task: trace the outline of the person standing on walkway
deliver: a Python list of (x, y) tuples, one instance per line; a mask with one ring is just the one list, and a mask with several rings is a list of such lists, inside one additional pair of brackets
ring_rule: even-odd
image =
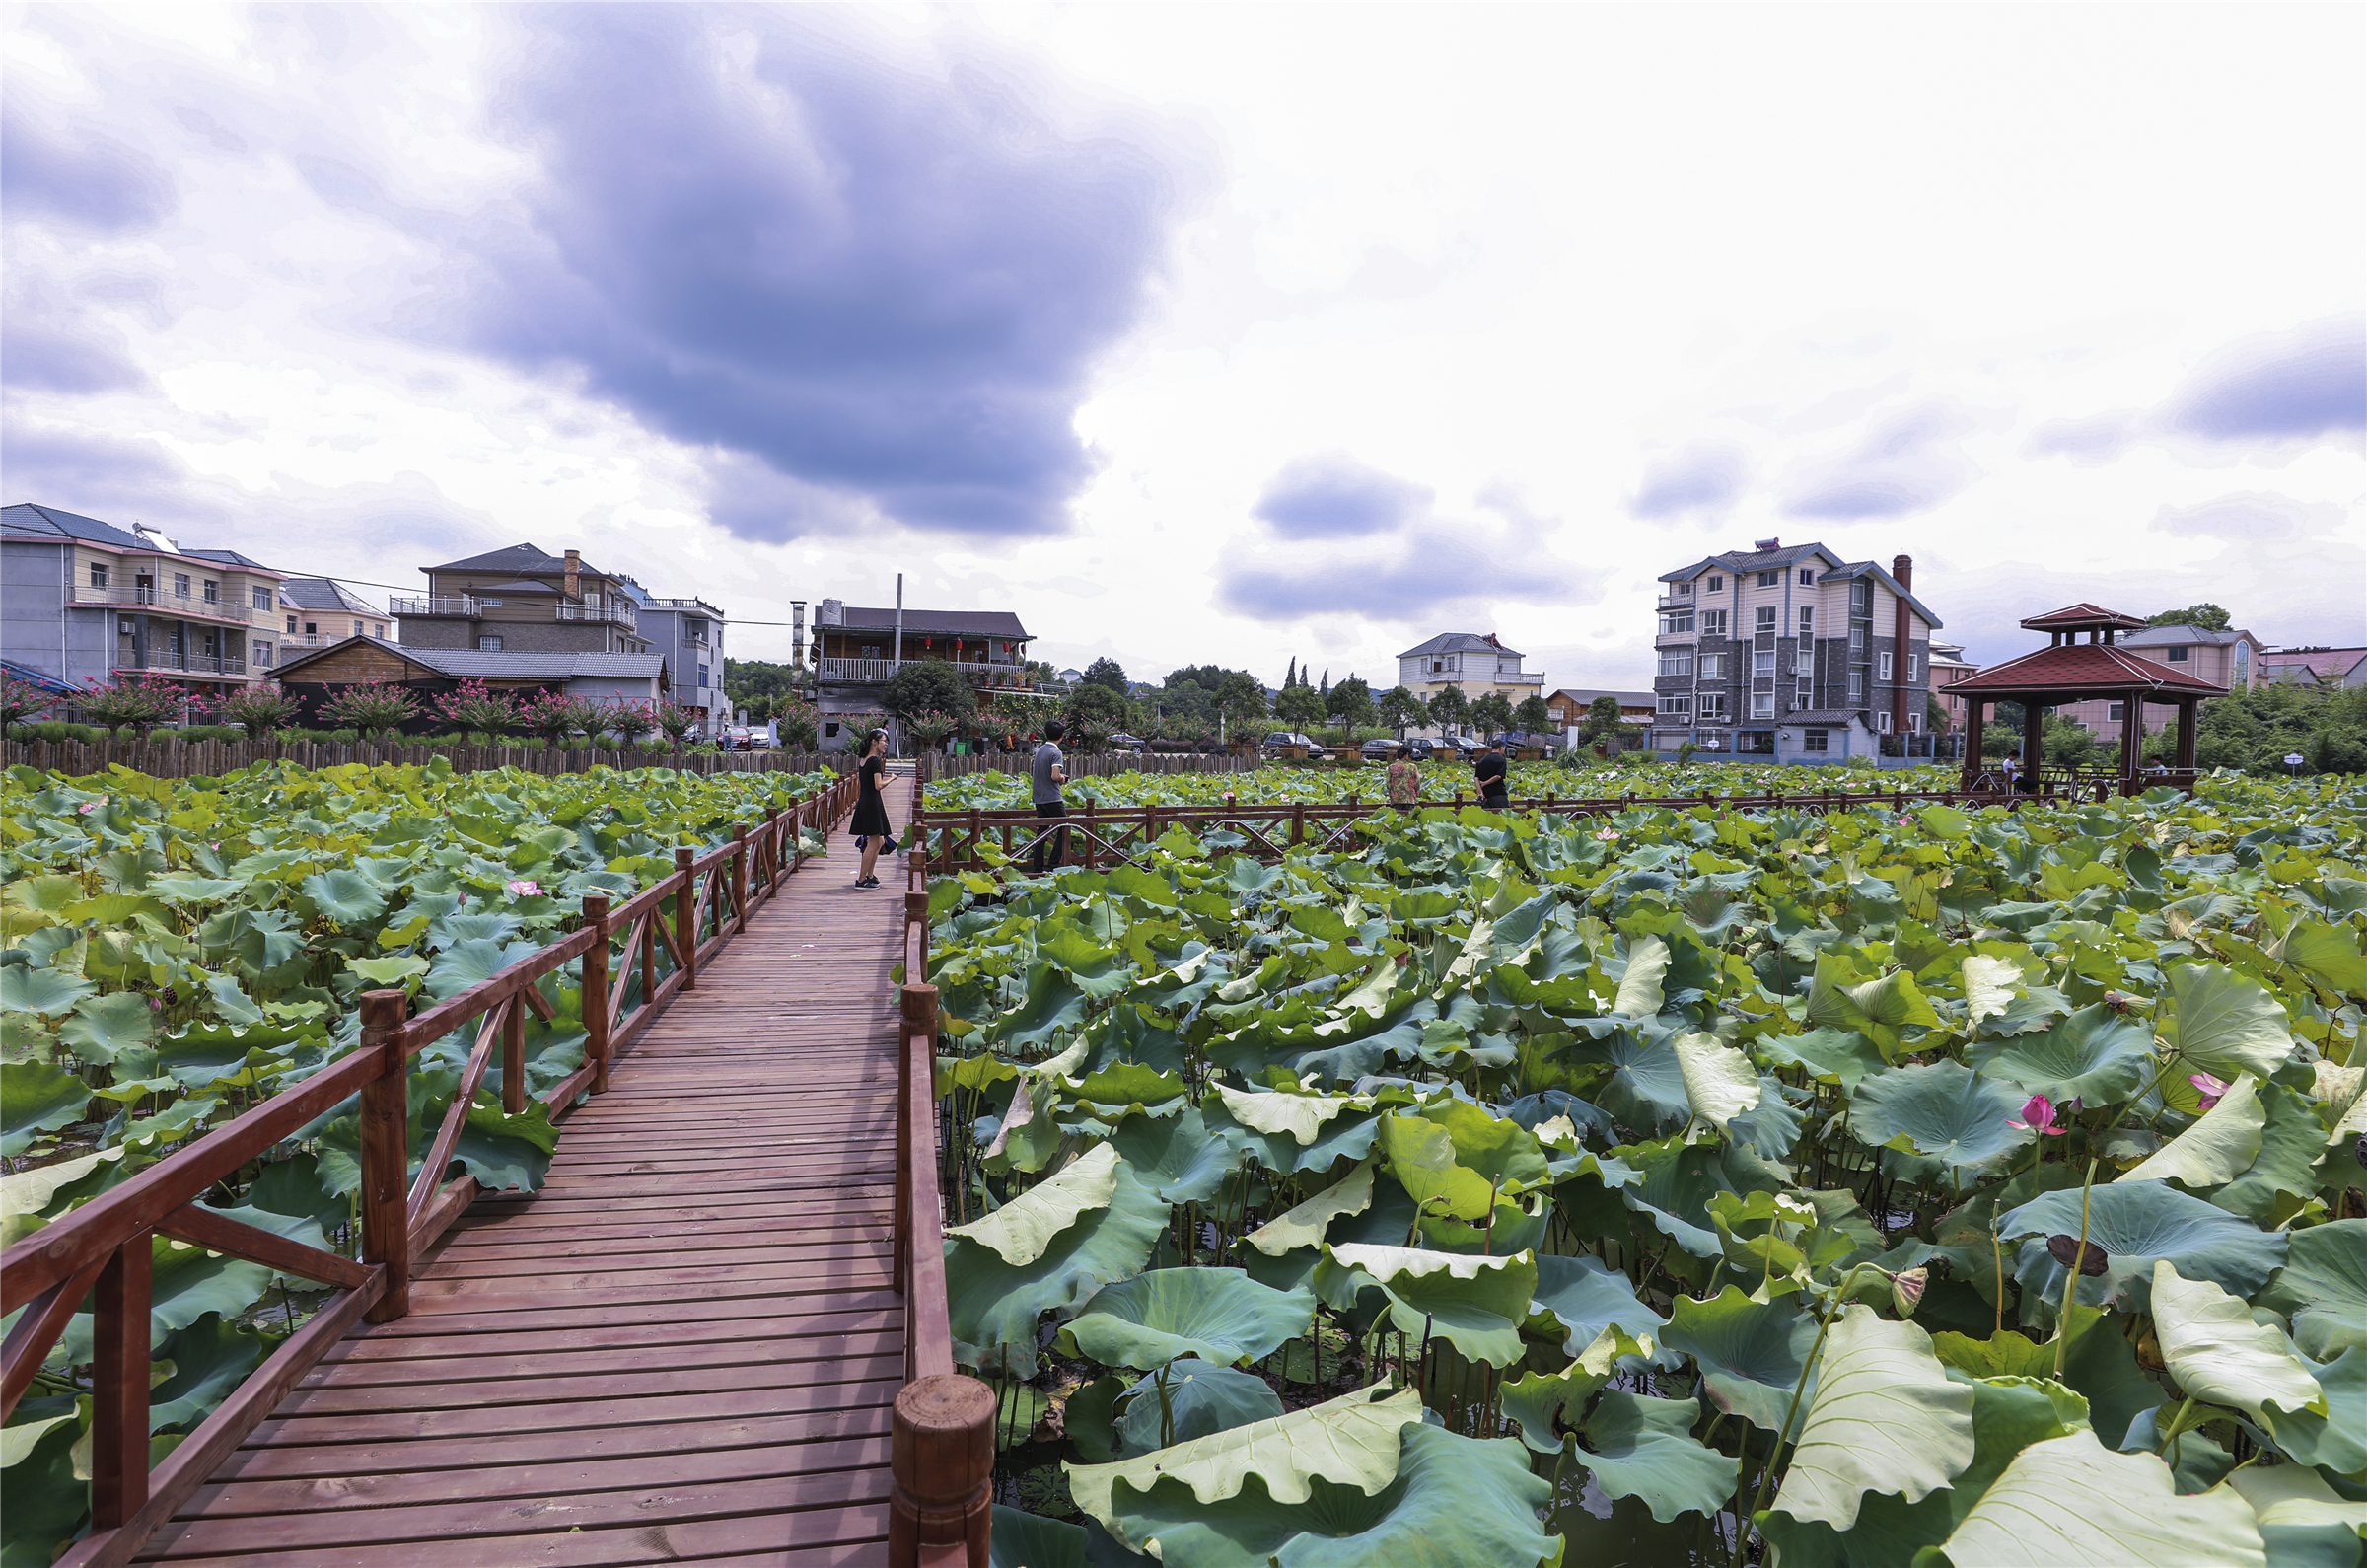
[[(1065, 733), (1061, 720), (1048, 720), (1043, 728), (1044, 740), (1035, 750), (1032, 767), (1034, 808), (1037, 819), (1066, 818), (1062, 787), (1067, 777), (1063, 755), (1057, 743)], [(1065, 859), (1067, 835), (1064, 825), (1047, 837), (1040, 837), (1030, 853), (1030, 873), (1040, 875), (1044, 871), (1048, 843), (1050, 866), (1056, 869)]]
[(1401, 810), (1412, 810), (1418, 802), (1420, 790), (1418, 769), (1411, 759), (1411, 747), (1400, 744), (1396, 749), (1385, 774), (1387, 798), (1393, 807)]
[(1473, 767), (1480, 795), (1479, 805), (1490, 811), (1505, 811), (1509, 805), (1507, 778), (1508, 766), (1502, 738), (1498, 736), (1489, 740), (1485, 750)]
[(859, 793), (850, 827), (863, 849), (860, 872), (853, 886), (864, 890), (881, 886), (874, 869), (883, 847), (893, 853), (896, 845), (882, 791), (888, 769), (886, 755), (888, 736), (884, 729), (874, 729), (866, 739), (863, 757), (858, 769)]

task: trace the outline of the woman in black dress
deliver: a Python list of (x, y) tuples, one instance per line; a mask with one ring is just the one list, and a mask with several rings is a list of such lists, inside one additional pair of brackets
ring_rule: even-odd
[(886, 751), (888, 736), (885, 730), (873, 730), (866, 739), (864, 754), (859, 767), (859, 793), (850, 827), (864, 850), (855, 888), (877, 888), (881, 884), (874, 873), (877, 859), (883, 847), (894, 851), (893, 826), (886, 811), (882, 790), (887, 771)]

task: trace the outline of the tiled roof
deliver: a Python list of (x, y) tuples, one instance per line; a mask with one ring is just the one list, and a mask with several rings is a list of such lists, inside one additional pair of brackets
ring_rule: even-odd
[(2109, 626), (2124, 629), (2142, 629), (2147, 624), (2144, 620), (2083, 602), (2019, 622), (2025, 629), (2040, 630), (2088, 629), (2092, 627)]
[(1655, 693), (1648, 691), (1615, 690), (1589, 688), (1561, 688), (1551, 693), (1552, 697), (1568, 699), (1577, 704), (1586, 705), (1603, 696), (1612, 696), (1625, 706), (1655, 706), (1657, 699)]
[(1765, 550), (1727, 552), (1706, 557), (1689, 566), (1662, 575), (1661, 581), (1675, 581), (1688, 579), (1713, 567), (1737, 573), (1783, 568), (1813, 558), (1820, 557), (1835, 565), (1840, 564), (1838, 556), (1820, 543), (1813, 543)]
[(281, 675), (358, 641), (451, 677), (561, 680), (579, 677), (642, 678), (661, 677), (666, 665), (662, 655), (578, 652), (535, 652), (416, 647), (366, 635), (285, 660), (279, 667)]
[(181, 553), (191, 557), (213, 561), (223, 565), (255, 570), (273, 570), (236, 550), (218, 549), (184, 549)]
[(2146, 647), (2200, 645), (2227, 646), (2250, 638), (2258, 646), (2259, 639), (2243, 629), (2215, 630), (2193, 626), (2173, 624), (2133, 630), (2116, 640), (2119, 646)]
[(2084, 692), (2112, 694), (2141, 687), (2159, 694), (2209, 696), (2226, 695), (2226, 688), (2176, 671), (2168, 666), (2103, 644), (2078, 644), (2043, 649), (1996, 666), (1941, 688), (1943, 693), (2012, 698), (2016, 695)]
[(148, 542), (130, 532), (98, 520), (53, 508), (22, 503), (0, 508), (0, 530), (13, 536), (56, 539), (69, 538), (134, 549), (149, 549)]
[[(531, 574), (556, 574), (565, 572), (564, 556), (552, 556), (530, 542), (523, 542), (475, 556), (422, 568), (427, 571), (504, 571)], [(607, 576), (589, 563), (579, 561), (579, 569), (586, 576)]]
[(283, 605), (306, 610), (338, 610), (366, 614), (383, 619), (387, 617), (384, 610), (372, 606), (333, 580), (319, 578), (293, 578), (282, 582), (279, 591)]
[(2259, 662), (2262, 669), (2306, 668), (2323, 680), (2340, 680), (2367, 658), (2367, 647), (2356, 648), (2278, 651), (2261, 655)]
[[(905, 637), (936, 634), (1029, 640), (1030, 635), (1014, 613), (999, 611), (946, 611), (907, 607), (901, 612)], [(896, 608), (842, 606), (837, 628), (893, 631), (897, 620)]]
[(1840, 566), (1823, 575), (1819, 581), (1850, 580), (1870, 576), (1907, 603), (1931, 629), (1939, 629), (1944, 624), (1929, 607), (1899, 582), (1889, 571), (1872, 561), (1861, 561)]
[(1798, 710), (1781, 719), (1783, 724), (1817, 727), (1844, 726), (1859, 719), (1859, 711), (1839, 708)]
[(1447, 653), (1470, 652), (1489, 652), (1517, 658), (1522, 657), (1519, 651), (1502, 644), (1494, 634), (1483, 634), (1452, 632), (1439, 634), (1419, 645), (1399, 654), (1399, 658), (1424, 657)]

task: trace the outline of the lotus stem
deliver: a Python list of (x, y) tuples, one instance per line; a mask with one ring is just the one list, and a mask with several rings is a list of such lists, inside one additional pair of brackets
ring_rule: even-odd
[(2061, 1381), (2067, 1357), (2068, 1327), (2078, 1282), (2084, 1271), (2093, 1178), (2098, 1161), (2091, 1156), (2083, 1188), (2081, 1230), (2073, 1260), (2068, 1266), (2066, 1282), (2057, 1323), (2055, 1379)]
[(1995, 1325), (1992, 1337), (2001, 1336), (2003, 1329), (2004, 1282), (2003, 1278), (2001, 1244), (1993, 1215), (1990, 1228), (1996, 1277)]
[(1749, 1513), (1738, 1518), (1734, 1568), (1741, 1568), (1753, 1521), (1765, 1503), (1768, 1486), (1773, 1479), (1805, 1392), (1805, 1387), (1817, 1364), (1832, 1319), (1845, 1301), (1858, 1273), (1874, 1265), (1862, 1262), (1851, 1269), (1827, 1304), (1820, 1319), (1818, 1336), (1798, 1378), (1790, 1404), (1764, 1466)]
[(2188, 1394), (2176, 1412), (2170, 1424), (2170, 1433), (2157, 1452), (2163, 1453), (2168, 1463), (2175, 1469), (2179, 1456), (2180, 1439), (2183, 1435), (2185, 1418), (2195, 1402), (2193, 1395)]

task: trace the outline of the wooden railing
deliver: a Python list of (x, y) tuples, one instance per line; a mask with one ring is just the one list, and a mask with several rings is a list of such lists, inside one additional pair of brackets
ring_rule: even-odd
[[(394, 989), (363, 994), (361, 1044), (346, 1056), (123, 1181), (0, 1254), (0, 1315), (26, 1310), (0, 1348), (0, 1419), (13, 1408), (87, 1297), (95, 1309), (92, 1528), (58, 1562), (66, 1568), (123, 1565), (358, 1319), (386, 1322), (406, 1315), (412, 1265), (478, 1194), (473, 1176), (444, 1177), (470, 1105), (499, 1052), (502, 1105), (513, 1113), (526, 1107), (525, 1013), (554, 1017), (543, 983), (580, 960), (587, 1038), (584, 1064), (538, 1097), (558, 1119), (585, 1094), (605, 1091), (613, 1060), (676, 992), (694, 987), (698, 968), (801, 864), (800, 831), (825, 830), (851, 809), (856, 781), (849, 777), (787, 812), (773, 812), (703, 855), (681, 848), (673, 874), (610, 910), (605, 896), (586, 896), (581, 928), (494, 977), (406, 1019), (407, 995)], [(151, 1261), (156, 1236), (186, 1242), (332, 1287), (322, 1308), (151, 1471), (149, 1428)], [(358, 1095), (361, 1124), (359, 1261), (236, 1221), (199, 1201), (220, 1181)], [(412, 1058), (471, 1025), (476, 1034), (459, 1085), (415, 1177), (410, 1174), (407, 1080)]]
[[(1099, 870), (1121, 863), (1139, 865), (1151, 844), (1170, 827), (1180, 826), (1196, 835), (1219, 828), (1241, 836), (1245, 853), (1275, 861), (1296, 847), (1326, 851), (1357, 848), (1356, 823), (1397, 808), (1351, 796), (1345, 803), (1291, 802), (1251, 805), (1156, 806), (1104, 810), (1088, 799), (1066, 818), (1040, 818), (1032, 809), (932, 811), (918, 812), (915, 847), (943, 871), (983, 867), (980, 845), (993, 843), (1007, 861), (1028, 861), (1040, 847), (1049, 856), (1066, 834), (1069, 863)], [(1642, 809), (1788, 810), (1818, 815), (1871, 805), (1903, 813), (1918, 805), (1942, 804), (1972, 808), (2000, 805), (2013, 809), (2058, 796), (1982, 791), (1896, 789), (1888, 792), (1825, 792), (1748, 796), (1632, 796), (1570, 799), (1553, 796), (1510, 802), (1505, 812), (1584, 819)], [(1423, 801), (1422, 808), (1459, 808), (1476, 803), (1460, 794), (1452, 801)]]
[[(1265, 764), (1254, 753), (1120, 753), (1067, 756), (1063, 764), (1071, 778), (1113, 776), (1125, 773), (1180, 774), (1253, 773)], [(950, 755), (923, 752), (917, 759), (921, 782), (983, 773), (1025, 776), (1032, 770), (1032, 756), (1025, 752)]]
[(734, 773), (818, 772), (841, 763), (844, 757), (780, 751), (689, 753), (595, 748), (568, 749), (526, 744), (481, 747), (248, 741), (178, 742), (160, 737), (148, 743), (10, 741), (0, 744), (0, 765), (22, 764), (78, 777), (101, 773), (117, 764), (159, 778), (214, 777), (263, 760), (284, 760), (310, 768), (348, 764), (422, 765), (441, 755), (457, 773), (512, 767), (546, 776), (588, 772), (597, 765), (625, 770), (667, 766), (703, 775)]
[(889, 1568), (988, 1568), (996, 1398), (986, 1384), (956, 1373), (945, 1268), (939, 1124), (935, 1084), (938, 990), (926, 981), (929, 927), (926, 857), (916, 845), (908, 858), (898, 1056), (894, 1283), (903, 1298), (907, 1380), (894, 1406)]

